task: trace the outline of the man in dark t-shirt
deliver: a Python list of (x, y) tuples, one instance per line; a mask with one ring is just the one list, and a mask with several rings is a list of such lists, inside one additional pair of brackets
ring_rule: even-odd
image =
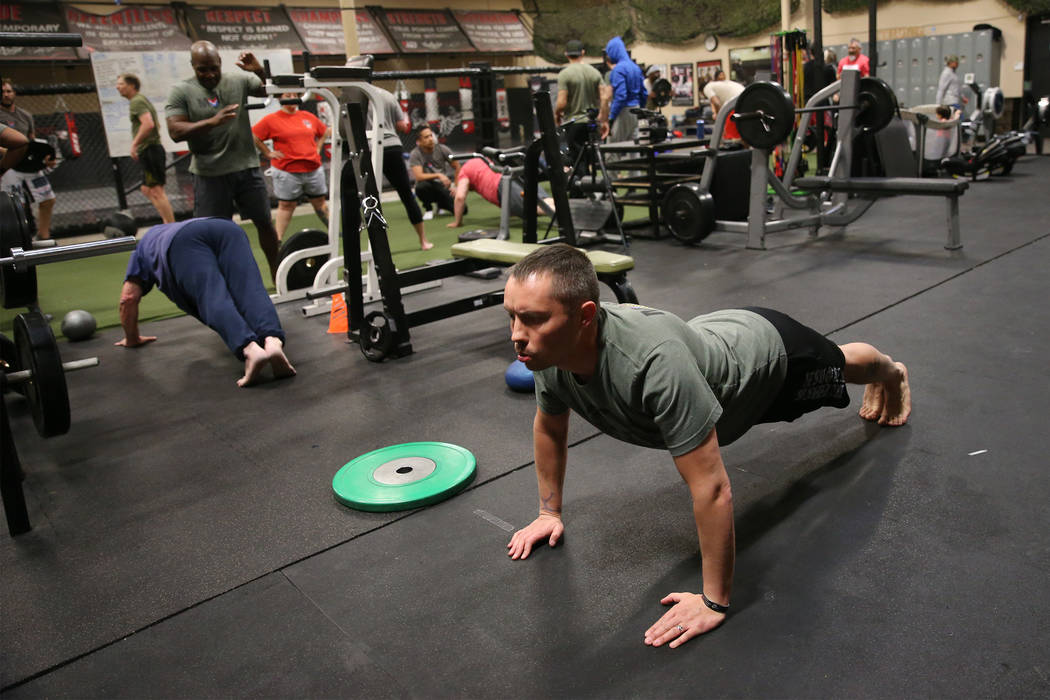
[(454, 195), (455, 183), (460, 171), (460, 164), (452, 156), (451, 150), (443, 144), (438, 143), (433, 131), (428, 127), (422, 127), (417, 134), (416, 146), (411, 152), (408, 164), (415, 180), (415, 194), (423, 204), (424, 218), (431, 218), (433, 206), (451, 213), (454, 209)]

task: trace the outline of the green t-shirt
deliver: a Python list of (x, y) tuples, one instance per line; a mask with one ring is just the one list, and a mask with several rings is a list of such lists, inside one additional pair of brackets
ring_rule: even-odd
[(563, 119), (568, 120), (585, 114), (588, 108), (598, 108), (600, 104), (599, 87), (602, 81), (602, 76), (593, 66), (583, 63), (572, 63), (558, 73), (558, 91), (566, 90), (568, 99)]
[(716, 426), (720, 445), (732, 443), (758, 421), (773, 402), (787, 372), (787, 358), (783, 342), (773, 325), (757, 314), (743, 310), (717, 311), (686, 322), (671, 313), (645, 307), (602, 303), (599, 321), (599, 357), (596, 373), (583, 385), (571, 373), (553, 367), (534, 373), (538, 407), (546, 414), (559, 415), (570, 409), (607, 434), (632, 444), (669, 450), (672, 456), (682, 455), (698, 447)]
[(154, 125), (153, 131), (141, 141), (137, 150), (140, 154), (147, 147), (151, 145), (160, 144), (159, 125), (156, 110), (149, 100), (143, 94), (137, 94), (129, 100), (129, 112), (133, 139), (137, 136), (141, 125), (141, 115), (147, 112), (151, 115)]
[(216, 176), (259, 167), (259, 155), (254, 144), (248, 110), (245, 108), (249, 94), (261, 85), (261, 81), (255, 74), (241, 71), (234, 73), (222, 73), (220, 81), (214, 90), (207, 90), (193, 77), (173, 85), (165, 109), (166, 117), (184, 116), (193, 123), (211, 117), (223, 107), (232, 104), (241, 105), (236, 118), (199, 135), (186, 140), (192, 154), (190, 172), (206, 176)]

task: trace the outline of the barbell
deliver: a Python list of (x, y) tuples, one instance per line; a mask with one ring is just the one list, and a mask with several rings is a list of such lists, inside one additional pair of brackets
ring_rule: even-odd
[(133, 249), (138, 241), (131, 235), (100, 241), (80, 243), (39, 250), (32, 250), (32, 233), (21, 201), (7, 192), (0, 192), (0, 300), (5, 309), (34, 306), (37, 301), (37, 280), (35, 266), (42, 264), (70, 260), (124, 251)]
[(855, 105), (829, 105), (795, 109), (793, 99), (778, 83), (757, 81), (747, 86), (737, 99), (732, 118), (743, 141), (753, 148), (769, 150), (782, 143), (789, 137), (794, 127), (796, 114), (827, 111), (856, 110), (855, 125), (864, 131), (877, 132), (888, 125), (897, 111), (897, 100), (892, 88), (884, 81), (878, 78), (867, 76), (860, 79)]
[(57, 342), (47, 319), (39, 311), (29, 311), (16, 315), (13, 326), (14, 343), (4, 338), (3, 383), (5, 391), (9, 387), (26, 397), (38, 435), (45, 438), (65, 434), (70, 428), (70, 410), (65, 372), (96, 366), (100, 363), (97, 357), (63, 363)]

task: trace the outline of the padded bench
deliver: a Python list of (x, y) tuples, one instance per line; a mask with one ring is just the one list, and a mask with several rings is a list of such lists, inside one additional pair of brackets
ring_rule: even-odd
[(813, 191), (828, 191), (864, 195), (887, 196), (896, 195), (941, 196), (947, 198), (948, 235), (946, 249), (953, 250), (962, 248), (958, 210), (958, 199), (967, 189), (969, 184), (966, 180), (893, 177), (895, 178), (871, 177), (847, 178), (849, 179), (825, 177), (804, 177), (793, 181), (792, 186), (802, 190)]
[[(511, 266), (544, 244), (528, 243), (518, 243), (506, 240), (488, 239), (479, 239), (453, 244), (450, 249), (453, 257), (479, 260), (498, 265)], [(627, 278), (627, 272), (634, 268), (634, 261), (630, 256), (598, 250), (583, 250), (590, 260), (596, 271), (599, 280), (609, 286), (620, 303), (638, 303), (637, 297)]]

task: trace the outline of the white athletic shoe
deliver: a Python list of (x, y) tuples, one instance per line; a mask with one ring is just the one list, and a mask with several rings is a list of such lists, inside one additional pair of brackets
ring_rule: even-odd
[(438, 208), (437, 213), (438, 216), (452, 216), (454, 212)]
[(422, 218), (424, 221), (428, 221), (434, 219), (434, 212), (428, 209), (423, 213)]

